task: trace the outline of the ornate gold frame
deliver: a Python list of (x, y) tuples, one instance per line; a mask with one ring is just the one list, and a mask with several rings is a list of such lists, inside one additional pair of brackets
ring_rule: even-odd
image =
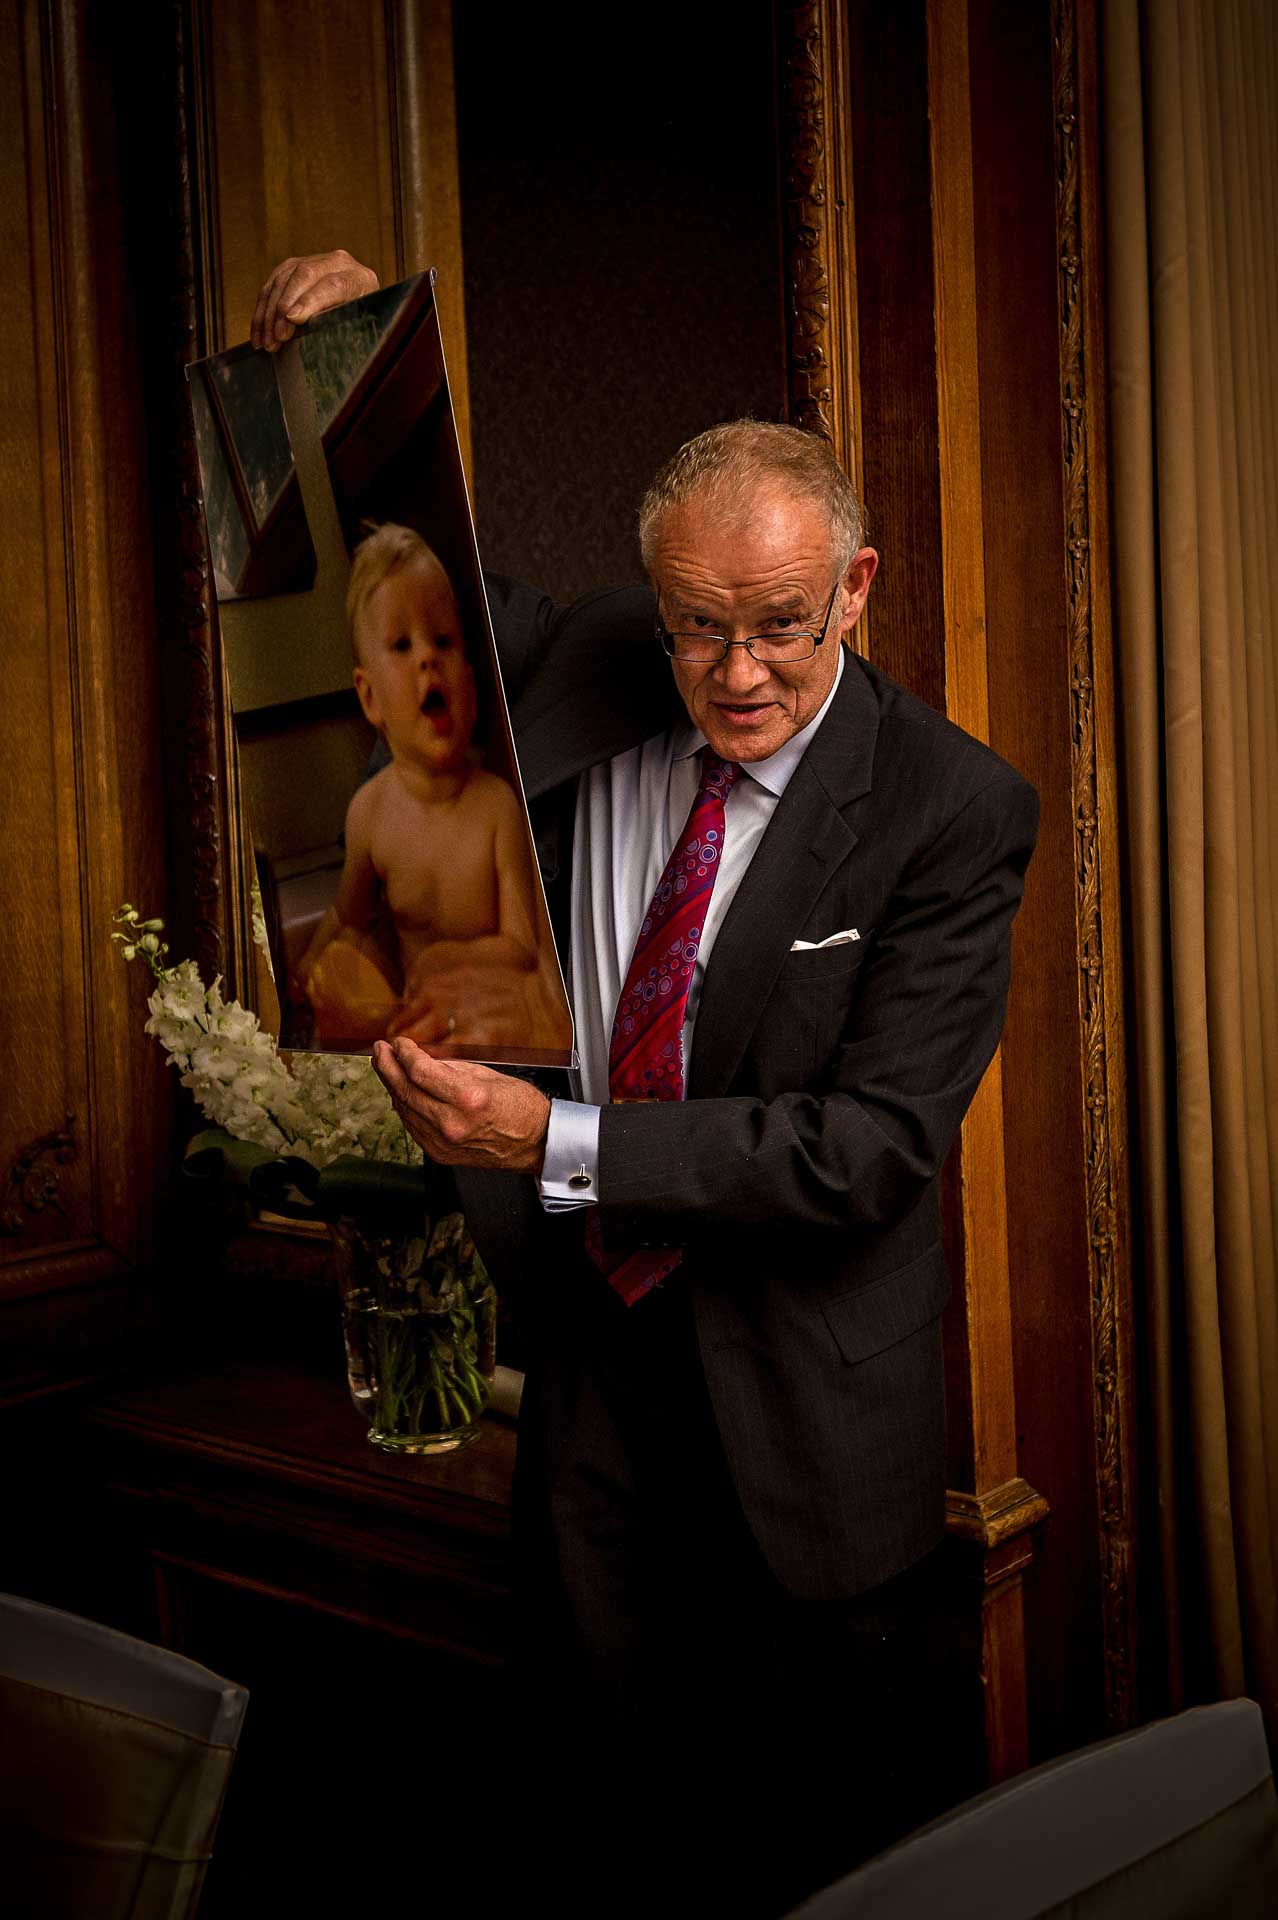
[(1056, 143), (1056, 186), (1062, 464), (1064, 484), (1064, 575), (1068, 619), (1079, 998), (1092, 1344), (1094, 1451), (1099, 1524), (1106, 1717), (1115, 1732), (1132, 1723), (1136, 1611), (1133, 1597), (1132, 1370), (1125, 1182), (1118, 1178), (1117, 1161), (1126, 1132), (1113, 676), (1108, 583), (1108, 518), (1103, 488), (1104, 396), (1101, 379), (1088, 380), (1089, 368), (1102, 366), (1103, 334), (1100, 307), (1094, 10), (1091, 0), (1052, 0), (1052, 40)]

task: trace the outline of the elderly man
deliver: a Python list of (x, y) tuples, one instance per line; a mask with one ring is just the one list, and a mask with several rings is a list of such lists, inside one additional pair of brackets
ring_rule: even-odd
[[(844, 647), (876, 573), (853, 490), (823, 442), (787, 427), (740, 421), (697, 436), (657, 476), (642, 506), (640, 544), (656, 598), (621, 589), (559, 614), (526, 590), (495, 586), (493, 615), (573, 1003), (582, 1069), (570, 1099), (471, 1063), (433, 1058), (407, 1038), (375, 1048), (376, 1067), (429, 1156), (455, 1166), (475, 1235), (500, 1280), (520, 1285), (534, 1330), (520, 1430), (515, 1512), (529, 1672), (545, 1680), (539, 1723), (573, 1730), (576, 1763), (552, 1787), (645, 1861), (699, 1831), (705, 1856), (729, 1849), (758, 1912), (774, 1911), (927, 1808), (918, 1786), (934, 1741), (916, 1693), (943, 1517), (944, 1412), (939, 1318), (947, 1295), (936, 1188), (941, 1164), (999, 1038), (1009, 977), (1010, 931), (1036, 829), (1035, 794), (1011, 768)], [(279, 269), (258, 307), (259, 339), (320, 308)]]

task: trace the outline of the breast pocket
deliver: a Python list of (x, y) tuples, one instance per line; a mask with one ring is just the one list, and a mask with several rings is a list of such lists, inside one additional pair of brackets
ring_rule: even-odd
[(779, 980), (805, 986), (830, 979), (837, 982), (851, 979), (858, 969), (866, 949), (866, 940), (859, 939), (827, 947), (817, 946), (790, 950), (783, 961)]
[(774, 1040), (777, 1035), (791, 1035), (790, 1055), (799, 1085), (817, 1077), (840, 1041), (854, 997), (857, 978), (867, 950), (867, 941), (861, 940), (826, 948), (816, 947), (788, 952), (778, 974), (760, 1030)]

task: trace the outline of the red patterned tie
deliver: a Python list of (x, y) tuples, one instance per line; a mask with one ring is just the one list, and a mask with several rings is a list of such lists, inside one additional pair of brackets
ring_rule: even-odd
[[(610, 1042), (609, 1089), (612, 1101), (681, 1100), (685, 1095), (683, 1032), (687, 1000), (708, 907), (724, 844), (726, 798), (740, 770), (736, 763), (722, 760), (708, 745), (703, 750), (700, 784), (689, 817), (665, 866), (642, 923), (618, 1003)], [(587, 1249), (626, 1305), (632, 1305), (679, 1264), (683, 1250), (667, 1247), (614, 1257), (604, 1250), (597, 1212), (587, 1223)]]

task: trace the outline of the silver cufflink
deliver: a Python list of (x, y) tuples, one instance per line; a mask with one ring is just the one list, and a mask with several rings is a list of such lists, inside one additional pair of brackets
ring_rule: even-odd
[(592, 1179), (584, 1163), (575, 1174), (569, 1176), (567, 1184), (574, 1189), (589, 1188), (592, 1184)]

